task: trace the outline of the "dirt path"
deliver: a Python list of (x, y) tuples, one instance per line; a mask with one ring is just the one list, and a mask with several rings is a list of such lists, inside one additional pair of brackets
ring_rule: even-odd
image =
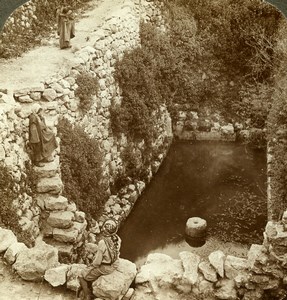
[(84, 13), (76, 24), (76, 37), (72, 41), (72, 48), (68, 49), (60, 49), (58, 45), (58, 38), (55, 36), (45, 43), (48, 45), (38, 47), (24, 54), (21, 58), (7, 60), (3, 59), (0, 60), (0, 88), (6, 88), (10, 90), (18, 89), (33, 86), (39, 86), (40, 81), (43, 81), (54, 74), (62, 68), (72, 63), (74, 55), (73, 52), (76, 49), (89, 44), (90, 42), (88, 38), (94, 31), (100, 28), (104, 24), (105, 19), (117, 14), (118, 14), (125, 0), (93, 0), (91, 3), (90, 9)]
[[(46, 41), (45, 45), (36, 48), (24, 54), (19, 59), (0, 60), (0, 88), (11, 90), (34, 86), (38, 86), (40, 82), (48, 78), (59, 71), (63, 66), (71, 64), (74, 56), (73, 52), (75, 48), (80, 48), (91, 43), (87, 37), (91, 36), (95, 30), (99, 29), (104, 24), (105, 20), (113, 16), (121, 14), (121, 8), (124, 4), (124, 0), (93, 0), (89, 9), (82, 15), (80, 20), (76, 24), (76, 36), (72, 41), (73, 49), (60, 50), (57, 37), (55, 36)], [(65, 288), (52, 288), (47, 282), (39, 283), (34, 283), (21, 280), (17, 275), (12, 272), (11, 267), (5, 264), (1, 255), (0, 257), (0, 300), (71, 300), (76, 299), (76, 295)]]

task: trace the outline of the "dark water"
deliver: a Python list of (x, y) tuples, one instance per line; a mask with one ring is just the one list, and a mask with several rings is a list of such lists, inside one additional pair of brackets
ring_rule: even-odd
[(220, 244), (227, 247), (226, 242), (238, 242), (242, 245), (260, 241), (266, 222), (266, 197), (265, 193), (266, 171), (266, 155), (264, 151), (253, 151), (244, 146), (235, 144), (205, 143), (174, 143), (171, 148), (169, 153), (159, 171), (142, 196), (138, 200), (132, 212), (118, 233), (122, 239), (121, 256), (136, 262), (151, 252), (162, 252), (176, 257), (179, 251), (191, 249), (185, 241), (184, 232), (187, 219), (194, 216), (201, 217), (207, 220), (209, 233), (207, 246), (209, 251), (215, 250)]

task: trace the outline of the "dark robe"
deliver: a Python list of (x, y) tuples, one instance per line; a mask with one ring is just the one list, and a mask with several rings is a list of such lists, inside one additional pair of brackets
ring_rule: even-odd
[(46, 126), (44, 118), (39, 116), (33, 113), (29, 117), (29, 140), (31, 147), (33, 151), (33, 158), (34, 162), (40, 162), (41, 160), (50, 158), (53, 152), (57, 147), (57, 143), (55, 135), (50, 129)]

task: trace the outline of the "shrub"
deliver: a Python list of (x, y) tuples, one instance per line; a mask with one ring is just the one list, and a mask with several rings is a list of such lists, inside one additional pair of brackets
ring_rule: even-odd
[(80, 210), (86, 212), (87, 216), (97, 217), (101, 215), (105, 201), (107, 200), (107, 195), (106, 191), (108, 187), (104, 185), (102, 165), (103, 163), (103, 157), (98, 144), (96, 140), (90, 138), (80, 126), (70, 124), (68, 120), (64, 119), (61, 119), (58, 125), (58, 129), (61, 140), (61, 150), (60, 155), (62, 179), (64, 184), (64, 195), (70, 200), (76, 203)]
[[(12, 202), (17, 199), (20, 195), (20, 191), (18, 191), (12, 174), (8, 167), (1, 163), (0, 166), (0, 201), (1, 205), (0, 216), (0, 225), (12, 230), (17, 237), (19, 241), (24, 243), (28, 246), (33, 246), (33, 239), (30, 233), (24, 232), (19, 224), (19, 218), (16, 213), (15, 207)], [(29, 192), (30, 188), (26, 184), (30, 182), (25, 180), (21, 182), (22, 186), (22, 191)]]
[(87, 112), (92, 106), (93, 104), (93, 100), (92, 96), (96, 94), (99, 86), (97, 78), (92, 76), (91, 74), (86, 72), (81, 74), (77, 76), (76, 81), (76, 82), (78, 86), (75, 92), (75, 95), (79, 97), (80, 101), (79, 107), (83, 112)]

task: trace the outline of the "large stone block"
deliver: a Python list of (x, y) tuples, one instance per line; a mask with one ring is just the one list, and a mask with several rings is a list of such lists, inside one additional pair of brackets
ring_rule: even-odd
[(228, 255), (225, 260), (224, 266), (225, 268), (225, 276), (230, 279), (233, 279), (242, 272), (245, 272), (248, 268), (248, 263), (247, 259), (235, 257), (235, 256)]
[(16, 259), (18, 254), (22, 251), (28, 249), (26, 245), (23, 243), (15, 242), (8, 248), (4, 255), (4, 259), (10, 264), (12, 264), (14, 263)]
[(48, 282), (54, 287), (56, 287), (65, 284), (66, 282), (67, 273), (70, 267), (69, 265), (63, 265), (53, 268), (47, 270), (44, 275), (44, 279)]
[(57, 94), (55, 90), (51, 88), (46, 88), (48, 89), (45, 89), (42, 95), (43, 98), (48, 101), (52, 101), (56, 99), (57, 95)]
[(72, 227), (73, 228), (63, 229), (55, 228), (53, 231), (53, 238), (58, 241), (68, 243), (72, 243), (76, 242), (76, 240), (78, 236), (79, 233), (78, 230)]
[(80, 286), (78, 278), (80, 276), (82, 276), (84, 270), (86, 270), (87, 266), (84, 264), (71, 264), (69, 269), (67, 273), (67, 288), (74, 291), (77, 291)]
[(35, 166), (34, 169), (35, 172), (39, 179), (40, 178), (46, 178), (55, 177), (59, 171), (59, 157), (57, 156), (54, 160), (53, 162), (47, 163), (42, 167), (39, 167)]
[(199, 264), (199, 269), (202, 273), (205, 279), (211, 282), (216, 282), (217, 280), (217, 274), (215, 270), (210, 264), (210, 263), (204, 261)]
[(99, 298), (106, 299), (114, 300), (119, 299), (124, 296), (127, 292), (136, 275), (136, 265), (128, 260), (123, 259), (119, 259), (119, 264), (116, 270), (112, 273), (108, 275), (102, 276), (93, 283), (93, 292), (95, 296)]
[(208, 258), (210, 263), (215, 269), (220, 276), (221, 277), (223, 278), (224, 276), (224, 267), (225, 255), (222, 251), (218, 250), (211, 253)]
[(57, 176), (49, 178), (41, 178), (38, 182), (36, 188), (37, 192), (40, 193), (44, 193), (59, 194), (62, 190), (63, 184), (61, 179), (57, 174)]
[(0, 227), (0, 253), (4, 252), (5, 251), (13, 244), (17, 242), (17, 238), (16, 237), (12, 231), (7, 229), (4, 229)]
[(21, 277), (22, 279), (30, 281), (40, 281), (44, 275), (45, 271), (58, 265), (58, 250), (51, 246), (43, 242), (33, 248), (21, 251), (18, 256), (15, 263), (14, 262), (13, 267)]
[(193, 285), (197, 282), (198, 278), (198, 266), (200, 262), (200, 257), (197, 255), (190, 252), (184, 251), (179, 254), (180, 259), (181, 259), (184, 272), (182, 277), (183, 281), (192, 285)]
[(66, 210), (68, 207), (68, 199), (60, 195), (59, 196), (55, 196), (47, 194), (40, 194), (36, 196), (37, 204), (43, 209), (52, 210), (50, 211), (59, 210)]
[(52, 211), (47, 219), (47, 223), (51, 226), (55, 228), (61, 228), (63, 229), (70, 228), (73, 224), (74, 213), (69, 211)]

